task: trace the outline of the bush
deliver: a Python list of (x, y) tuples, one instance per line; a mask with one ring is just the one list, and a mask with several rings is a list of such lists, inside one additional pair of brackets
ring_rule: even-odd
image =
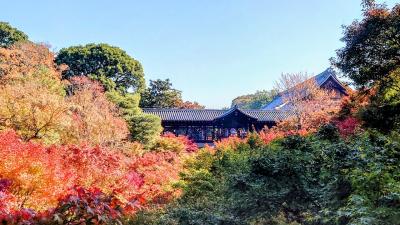
[[(160, 218), (153, 224), (296, 224), (363, 224), (363, 220), (373, 224), (396, 224), (398, 217), (400, 188), (399, 169), (400, 135), (384, 136), (376, 132), (356, 133), (354, 138), (343, 140), (334, 124), (321, 127), (318, 134), (305, 136), (291, 135), (267, 145), (258, 146), (236, 142), (234, 138), (225, 140), (214, 149), (200, 150), (197, 156), (189, 160), (179, 183), (183, 191), (182, 197), (168, 206), (164, 212), (156, 214)], [(151, 213), (147, 218), (156, 218)], [(333, 141), (322, 141), (326, 139)]]
[(182, 167), (181, 157), (185, 157), (184, 152), (180, 156), (175, 153), (166, 151), (161, 153), (152, 152), (146, 153), (141, 156), (127, 156), (118, 151), (114, 151), (98, 147), (80, 146), (54, 146), (48, 147), (30, 142), (22, 142), (14, 132), (2, 132), (0, 136), (0, 199), (5, 201), (0, 201), (0, 212), (12, 212), (27, 208), (38, 212), (42, 212), (57, 206), (59, 198), (76, 186), (88, 189), (96, 188), (106, 195), (117, 194), (119, 199), (124, 202), (136, 202), (139, 207), (150, 203), (163, 204), (173, 198), (177, 193), (171, 186), (173, 182), (177, 180)]
[(58, 206), (52, 211), (54, 223), (63, 224), (121, 224), (121, 219), (123, 212), (123, 208), (124, 204), (114, 195), (106, 195), (98, 189), (85, 190), (84, 188), (74, 187), (74, 193), (68, 195), (59, 200)]
[(262, 139), (258, 133), (254, 132), (252, 132), (247, 139), (247, 143), (249, 144), (250, 148), (253, 148), (254, 149), (262, 147), (264, 144), (263, 140)]
[(339, 137), (339, 131), (337, 127), (333, 124), (326, 124), (322, 126), (321, 126), (317, 133), (318, 137), (319, 137), (322, 139), (331, 140), (329, 141), (337, 140)]
[(340, 134), (342, 137), (346, 137), (351, 136), (356, 134), (358, 128), (359, 130), (360, 126), (360, 123), (356, 118), (352, 117), (349, 117), (342, 120), (336, 121), (336, 125)]
[(145, 148), (151, 148), (156, 142), (162, 130), (161, 121), (161, 119), (157, 116), (143, 113), (138, 115), (132, 116), (128, 122), (130, 131), (131, 137), (133, 141), (137, 141), (143, 144)]
[(167, 133), (163, 135), (158, 139), (156, 145), (155, 143), (154, 150), (157, 151), (167, 151), (174, 152), (179, 154), (183, 152), (194, 152), (198, 150), (198, 148), (196, 144), (186, 136), (176, 136), (175, 134), (171, 133)]

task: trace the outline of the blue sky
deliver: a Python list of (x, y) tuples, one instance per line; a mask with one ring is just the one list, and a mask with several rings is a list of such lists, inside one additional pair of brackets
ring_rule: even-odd
[[(37, 1), (15, 1), (3, 1), (0, 21), (6, 21), (28, 34), (33, 41), (49, 43), (55, 51), (72, 45), (103, 42), (120, 47), (142, 63), (145, 71), (146, 80), (170, 78), (176, 88), (182, 90), (184, 99), (198, 102), (210, 108), (219, 108), (229, 106), (232, 99), (236, 96), (255, 92), (256, 90), (271, 89), (282, 72), (305, 72), (317, 74), (329, 66), (329, 58), (335, 56), (335, 50), (341, 47), (342, 26), (350, 23), (361, 16), (361, 9), (359, 0), (219, 0), (168, 0), (126, 1), (119, 0), (107, 1), (103, 0)], [(391, 7), (395, 0), (385, 1)]]

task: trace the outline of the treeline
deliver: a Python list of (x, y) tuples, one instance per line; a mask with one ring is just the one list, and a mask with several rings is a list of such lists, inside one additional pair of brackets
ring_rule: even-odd
[[(2, 104), (4, 114), (0, 115), (3, 119), (1, 126), (13, 128), (26, 140), (43, 138), (46, 143), (66, 143), (85, 135), (76, 133), (73, 138), (65, 134), (53, 134), (65, 130), (71, 130), (71, 128), (61, 128), (56, 120), (65, 120), (65, 114), (85, 114), (87, 118), (98, 114), (102, 118), (89, 118), (94, 121), (84, 121), (87, 126), (86, 132), (94, 132), (109, 123), (110, 135), (101, 131), (99, 135), (109, 136), (109, 139), (113, 136), (117, 139), (126, 139), (128, 132), (130, 140), (140, 142), (146, 146), (159, 135), (161, 129), (159, 117), (143, 114), (140, 108), (150, 107), (181, 108), (204, 108), (196, 102), (182, 101), (181, 91), (173, 88), (170, 80), (150, 80), (150, 86), (146, 87), (143, 68), (140, 63), (120, 48), (104, 44), (89, 44), (81, 46), (74, 46), (62, 49), (56, 54), (50, 51), (47, 46), (30, 42), (27, 35), (6, 23), (0, 22), (1, 68), (1, 78), (5, 87), (2, 100), (7, 101)], [(42, 113), (41, 117), (52, 116), (41, 121), (36, 118), (29, 118), (29, 113), (14, 116), (26, 109), (35, 110), (35, 94), (25, 95), (23, 90), (33, 90), (40, 87), (44, 92), (38, 89), (37, 93), (53, 103), (45, 105), (49, 110), (45, 111), (38, 109), (37, 114)], [(26, 98), (22, 104), (9, 108), (13, 98), (23, 100), (17, 94), (22, 95)], [(110, 140), (102, 140), (94, 143), (91, 139), (90, 143), (99, 144), (110, 142)], [(121, 116), (126, 122), (116, 121), (112, 116), (116, 117)], [(70, 104), (86, 105), (84, 107), (76, 107), (72, 110)], [(34, 120), (37, 124), (23, 124)], [(16, 89), (20, 88), (21, 92), (17, 93)], [(78, 110), (84, 108), (85, 112)], [(51, 89), (51, 93), (45, 92)], [(86, 96), (80, 95), (92, 95), (92, 97)]]

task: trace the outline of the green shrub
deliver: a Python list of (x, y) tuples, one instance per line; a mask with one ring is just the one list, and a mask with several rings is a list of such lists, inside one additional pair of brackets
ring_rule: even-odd
[(132, 140), (137, 141), (143, 144), (145, 148), (151, 148), (155, 144), (158, 139), (161, 132), (162, 131), (161, 120), (158, 116), (143, 113), (138, 115), (132, 116), (128, 122), (129, 126), (129, 128)]
[(322, 126), (321, 126), (319, 130), (318, 131), (317, 136), (321, 138), (322, 139), (333, 141), (334, 140), (338, 140), (339, 136), (339, 132), (337, 127), (333, 124), (326, 124)]

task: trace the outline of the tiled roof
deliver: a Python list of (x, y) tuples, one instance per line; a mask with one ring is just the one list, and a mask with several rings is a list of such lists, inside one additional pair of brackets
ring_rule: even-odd
[(237, 107), (237, 105), (235, 105), (235, 106), (228, 110), (227, 110), (221, 115), (215, 118), (216, 119), (222, 119), (224, 117), (228, 116), (230, 114), (235, 113), (233, 112), (237, 111), (244, 114), (245, 115), (253, 119), (258, 120), (258, 118), (253, 116), (249, 114), (248, 114), (246, 110), (243, 110)]
[(160, 117), (163, 121), (211, 121), (215, 119), (217, 117), (223, 114), (227, 111), (225, 110), (202, 109), (183, 109), (163, 108), (145, 108), (143, 109), (144, 113), (146, 113), (156, 115)]
[[(327, 80), (331, 78), (336, 83), (338, 88), (340, 92), (345, 92), (346, 90), (345, 88), (337, 78), (336, 73), (332, 68), (328, 68), (323, 72), (309, 79), (314, 79), (318, 86), (320, 87), (324, 85)], [(273, 100), (263, 107), (261, 108), (264, 110), (273, 110), (278, 108), (276, 107), (278, 107), (283, 110), (291, 108), (284, 105), (284, 101), (282, 96), (288, 91), (281, 93), (274, 98)]]
[(226, 110), (202, 109), (179, 109), (157, 108), (143, 108), (144, 113), (156, 115), (160, 117), (164, 121), (212, 121), (223, 116), (229, 114), (233, 110), (238, 110), (242, 112), (250, 117), (254, 118), (261, 122), (275, 122), (280, 121), (292, 115), (291, 113), (286, 111), (268, 110), (250, 110), (240, 109), (234, 108)]

